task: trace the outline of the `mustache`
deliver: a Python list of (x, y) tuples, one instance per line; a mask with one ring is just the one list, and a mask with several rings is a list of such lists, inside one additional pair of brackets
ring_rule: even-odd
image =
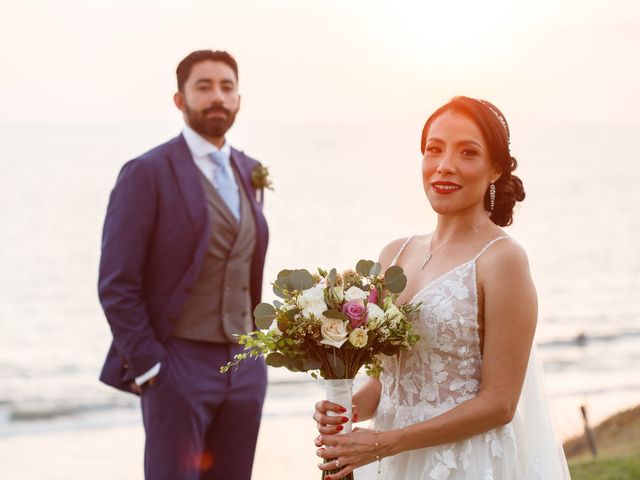
[(229, 110), (221, 106), (212, 106), (203, 110), (203, 114), (206, 115), (210, 113), (224, 113), (228, 117), (231, 113)]

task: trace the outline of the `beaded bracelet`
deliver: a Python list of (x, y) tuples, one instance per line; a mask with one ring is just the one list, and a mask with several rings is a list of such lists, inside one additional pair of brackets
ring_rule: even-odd
[(380, 445), (378, 441), (378, 437), (379, 431), (375, 430), (374, 433), (374, 448), (375, 457), (378, 463), (378, 474), (382, 473), (381, 472), (381, 458), (378, 452), (378, 449)]

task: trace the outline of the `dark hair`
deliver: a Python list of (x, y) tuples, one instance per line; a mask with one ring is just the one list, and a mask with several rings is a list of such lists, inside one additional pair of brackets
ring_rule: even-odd
[[(506, 119), (500, 110), (488, 101), (461, 96), (456, 96), (446, 104), (436, 110), (428, 119), (423, 127), (421, 141), (421, 151), (424, 155), (429, 127), (438, 116), (447, 111), (454, 111), (467, 116), (476, 123), (482, 134), (487, 146), (491, 160), (501, 174), (495, 184), (496, 193), (495, 198), (495, 204), (490, 216), (491, 220), (499, 226), (509, 226), (513, 220), (513, 209), (516, 202), (524, 200), (525, 194), (521, 179), (511, 173), (517, 168), (517, 160), (511, 156), (509, 147), (510, 133)], [(484, 200), (485, 209), (490, 212), (490, 196), (488, 188)]]
[(234, 72), (237, 80), (238, 80), (238, 67), (235, 60), (227, 51), (198, 50), (191, 53), (184, 58), (179, 64), (176, 71), (178, 91), (183, 91), (184, 85), (189, 77), (192, 69), (195, 64), (205, 61), (215, 61), (227, 64)]

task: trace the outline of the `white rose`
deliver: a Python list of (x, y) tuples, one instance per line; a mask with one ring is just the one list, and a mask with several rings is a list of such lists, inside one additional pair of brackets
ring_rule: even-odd
[(346, 326), (347, 322), (337, 319), (324, 318), (321, 328), (321, 334), (324, 339), (320, 342), (323, 344), (333, 346), (339, 349), (347, 340), (347, 328)]
[(351, 286), (345, 293), (345, 302), (356, 301), (364, 306), (364, 300), (368, 298), (368, 294), (361, 289), (355, 286)]
[(357, 348), (362, 348), (367, 345), (368, 337), (367, 332), (362, 328), (356, 328), (350, 333), (349, 338), (350, 343)]
[(322, 313), (328, 309), (324, 299), (324, 289), (321, 285), (314, 286), (301, 292), (297, 299), (298, 307), (302, 310), (302, 314), (306, 316), (312, 314), (318, 318), (322, 318)]
[(281, 336), (282, 334), (278, 326), (278, 322), (277, 319), (274, 319), (271, 325), (268, 330), (269, 334), (270, 333), (274, 332), (277, 336)]
[(384, 320), (390, 323), (395, 324), (403, 318), (403, 314), (400, 311), (395, 305), (391, 304), (384, 313)]
[(379, 327), (383, 322), (384, 315), (384, 311), (375, 303), (368, 303), (367, 306), (368, 319), (367, 326), (371, 331)]

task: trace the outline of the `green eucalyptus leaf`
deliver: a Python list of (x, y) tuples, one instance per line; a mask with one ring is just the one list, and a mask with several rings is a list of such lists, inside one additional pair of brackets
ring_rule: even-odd
[(305, 358), (303, 363), (303, 367), (305, 371), (313, 370), (317, 370), (321, 368), (322, 366), (321, 362), (316, 358)]
[(280, 317), (277, 322), (278, 330), (279, 328), (280, 332), (285, 333), (287, 330), (289, 326), (289, 320), (285, 317)]
[(286, 297), (282, 290), (276, 282), (274, 282), (273, 291), (274, 294), (280, 298), (285, 299)]
[(277, 278), (278, 279), (289, 277), (292, 271), (292, 270), (291, 270), (286, 269), (282, 270), (278, 273)]
[(369, 276), (371, 270), (374, 265), (374, 262), (370, 260), (365, 260), (363, 259), (357, 262), (356, 269), (357, 273), (363, 276)]
[(285, 357), (285, 362), (284, 366), (289, 370), (293, 372), (297, 372), (301, 371), (299, 367), (303, 366), (302, 365), (300, 359), (296, 359), (291, 357), (286, 356), (288, 357)]
[(407, 282), (407, 278), (404, 273), (401, 267), (397, 266), (390, 266), (386, 271), (384, 275), (384, 281), (386, 290), (387, 289), (392, 293), (397, 294), (401, 293), (405, 289)]
[(332, 286), (335, 286), (337, 278), (337, 270), (334, 268), (332, 268), (329, 273), (328, 275), (328, 279)]
[(328, 318), (342, 320), (344, 321), (348, 321), (348, 317), (343, 313), (336, 310), (328, 310), (323, 312), (323, 316), (324, 316)]
[(261, 303), (256, 306), (253, 313), (256, 321), (256, 326), (260, 329), (264, 330), (269, 328), (276, 317), (276, 311), (272, 304), (266, 303)]
[(279, 272), (273, 288), (274, 293), (281, 298), (285, 298), (285, 295), (281, 292), (284, 290), (291, 290), (292, 288), (290, 281), (291, 270), (283, 270)]
[(283, 354), (276, 352), (268, 354), (265, 360), (267, 365), (274, 367), (284, 367), (287, 363), (287, 358)]
[(300, 292), (307, 289), (312, 287), (314, 283), (313, 276), (306, 270), (302, 269), (293, 271), (290, 276), (290, 283), (292, 288)]

